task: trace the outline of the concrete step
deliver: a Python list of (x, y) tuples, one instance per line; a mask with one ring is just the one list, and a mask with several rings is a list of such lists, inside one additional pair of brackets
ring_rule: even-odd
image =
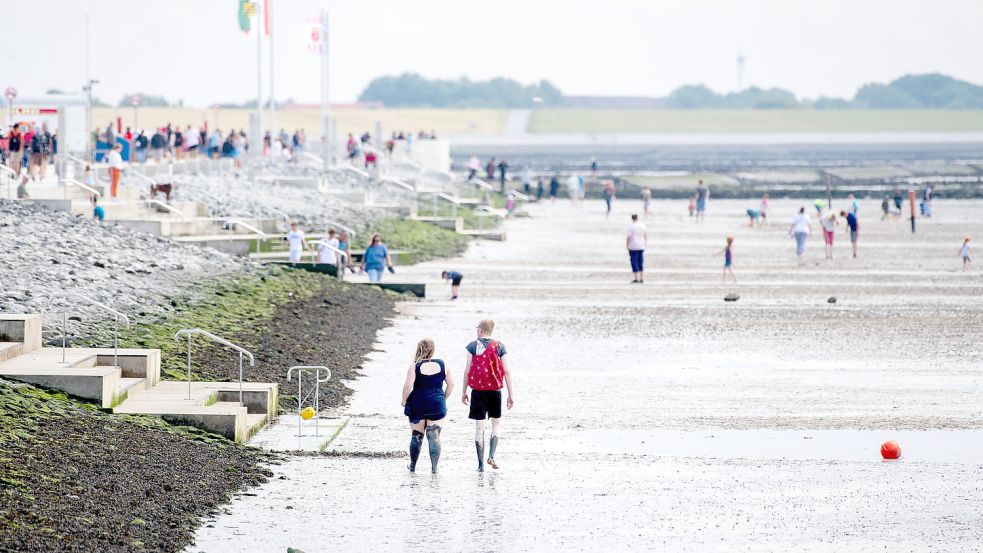
[(214, 235), (194, 236), (180, 236), (174, 237), (174, 241), (185, 243), (193, 244), (204, 247), (210, 247), (234, 255), (243, 256), (247, 256), (257, 240), (256, 236), (240, 235), (231, 234), (233, 235), (212, 234)]
[(130, 395), (145, 389), (147, 384), (147, 379), (143, 378), (131, 378), (121, 377), (118, 382), (116, 390), (114, 403), (118, 405), (127, 399)]
[(0, 363), (7, 360), (20, 355), (23, 353), (23, 343), (19, 342), (0, 342)]

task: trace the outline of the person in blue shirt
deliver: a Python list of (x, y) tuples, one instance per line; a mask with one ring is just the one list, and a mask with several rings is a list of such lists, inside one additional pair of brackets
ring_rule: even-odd
[(390, 273), (395, 273), (388, 248), (383, 244), (380, 235), (376, 234), (372, 236), (371, 244), (366, 250), (362, 258), (361, 267), (362, 272), (367, 272), (370, 282), (380, 282), (382, 277), (383, 270), (388, 269)]
[(841, 216), (846, 218), (848, 228), (849, 228), (851, 244), (852, 244), (853, 257), (856, 258), (858, 253), (858, 219), (855, 211), (848, 213), (844, 211), (841, 211)]
[(451, 289), (452, 295), (451, 300), (455, 300), (458, 299), (459, 289), (463, 275), (459, 272), (452, 270), (442, 271), (441, 277), (442, 279), (451, 281)]
[(103, 206), (99, 205), (97, 200), (94, 196), (92, 199), (93, 209), (93, 218), (99, 222), (103, 222), (105, 217), (105, 212)]

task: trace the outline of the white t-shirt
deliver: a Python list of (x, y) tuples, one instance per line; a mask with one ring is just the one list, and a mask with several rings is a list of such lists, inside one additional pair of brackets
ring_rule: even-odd
[(810, 226), (811, 220), (808, 214), (804, 213), (798, 213), (793, 220), (793, 230), (792, 228), (793, 233), (797, 233), (801, 232), (808, 233), (810, 232)]
[[(336, 265), (338, 263), (336, 252), (318, 243), (319, 253), (319, 259), (320, 263)], [(339, 246), (339, 242), (337, 238), (331, 238), (325, 237), (321, 241), (337, 249)]]
[(304, 232), (299, 230), (295, 231), (292, 230), (288, 232), (287, 236), (290, 252), (299, 252), (304, 249), (305, 237)]
[(569, 191), (575, 191), (579, 188), (580, 184), (579, 178), (575, 175), (571, 175), (566, 181), (566, 185)]
[(116, 169), (124, 169), (124, 163), (122, 159), (121, 154), (115, 150), (110, 150), (106, 155), (106, 159), (109, 167)]
[(628, 250), (644, 250), (646, 246), (646, 236), (647, 230), (645, 225), (640, 222), (633, 222), (627, 229), (626, 234), (628, 241)]
[(834, 232), (836, 228), (837, 224), (835, 217), (831, 218), (828, 216), (824, 216), (821, 220), (821, 224), (823, 228), (826, 232)]
[(183, 137), (185, 146), (188, 148), (199, 145), (200, 140), (200, 136), (198, 132), (199, 131), (191, 130), (183, 132), (182, 137)]

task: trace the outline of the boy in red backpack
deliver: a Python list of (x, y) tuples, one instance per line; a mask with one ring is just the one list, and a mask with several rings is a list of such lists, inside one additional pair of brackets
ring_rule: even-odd
[(512, 409), (513, 403), (511, 375), (505, 358), (506, 350), (504, 345), (491, 337), (495, 323), (491, 320), (481, 320), (477, 327), (477, 339), (468, 344), (467, 349), (468, 353), (463, 382), (462, 403), (469, 405), (468, 388), (472, 388), (469, 418), (476, 421), (475, 444), (478, 461), (478, 471), (483, 473), (485, 461), (484, 450), (485, 418), (491, 418), (492, 431), (487, 460), (488, 465), (496, 469), (495, 454), (500, 435), (500, 423), (502, 411), (501, 389), (506, 386), (508, 391), (507, 408)]

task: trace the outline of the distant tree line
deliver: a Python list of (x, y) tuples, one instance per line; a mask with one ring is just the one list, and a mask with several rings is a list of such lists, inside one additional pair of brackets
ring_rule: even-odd
[(457, 80), (428, 79), (413, 73), (405, 73), (398, 76), (379, 77), (370, 82), (358, 98), (363, 102), (380, 102), (389, 107), (482, 108), (524, 108), (536, 105), (555, 106), (563, 105), (563, 95), (557, 87), (544, 80), (532, 85), (524, 85), (512, 79), (496, 78), (485, 81), (472, 81), (463, 77)]
[(564, 96), (560, 90), (546, 80), (532, 85), (523, 85), (511, 79), (498, 78), (485, 81), (428, 79), (412, 72), (400, 75), (375, 78), (363, 91), (358, 100), (380, 102), (389, 107), (523, 108), (537, 106), (604, 107), (663, 107), (677, 109), (788, 109), (806, 108), (825, 109), (983, 109), (983, 87), (940, 74), (906, 75), (886, 84), (873, 83), (862, 86), (852, 99), (822, 97), (815, 99), (800, 99), (786, 89), (752, 87), (738, 92), (718, 93), (703, 85), (687, 85), (677, 88), (666, 98), (626, 98), (612, 97)]

